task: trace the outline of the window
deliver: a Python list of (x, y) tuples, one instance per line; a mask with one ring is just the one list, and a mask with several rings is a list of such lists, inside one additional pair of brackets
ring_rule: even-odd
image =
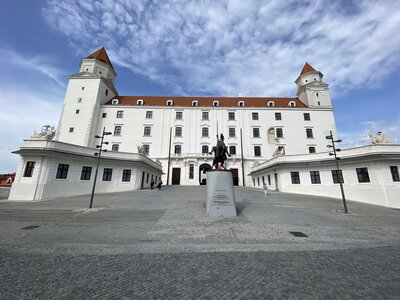
[(131, 170), (129, 169), (124, 169), (123, 171), (122, 178), (122, 182), (130, 182), (131, 176)]
[(177, 155), (180, 155), (181, 153), (181, 145), (175, 145), (175, 149), (174, 153)]
[(282, 120), (282, 118), (281, 113), (277, 112), (276, 114), (275, 112), (275, 120)]
[(307, 138), (313, 138), (313, 132), (311, 128), (307, 128), (306, 130), (306, 134)]
[(208, 137), (209, 135), (209, 129), (206, 127), (202, 127), (202, 137)]
[(257, 112), (253, 112), (252, 115), (252, 120), (259, 120), (259, 117)]
[(270, 175), (267, 175), (268, 185), (271, 185), (271, 179)]
[(69, 130), (70, 134), (71, 133), (74, 131), (74, 127), (70, 127)]
[(103, 176), (102, 180), (105, 181), (111, 181), (112, 177), (112, 173), (113, 169), (111, 168), (104, 168), (103, 172)]
[(260, 136), (260, 129), (258, 128), (253, 128), (253, 137), (255, 138), (259, 138)]
[[(108, 96), (108, 89), (105, 90), (105, 95)], [(100, 73), (101, 73), (101, 72), (100, 71)]]
[(175, 127), (175, 136), (177, 137), (181, 137), (182, 135), (182, 127)]
[(107, 113), (102, 113), (102, 118), (106, 118), (107, 117)]
[(198, 101), (197, 100), (193, 100), (192, 102), (192, 106), (198, 106)]
[(342, 183), (344, 183), (343, 174), (342, 175), (342, 170), (339, 170), (339, 175), (338, 177), (338, 171), (336, 170), (331, 170), (332, 175), (333, 183), (339, 183), (339, 176), (340, 176), (340, 179)]
[(112, 151), (119, 151), (119, 144), (113, 144), (112, 147)]
[(229, 128), (229, 137), (235, 137), (236, 135), (236, 133), (235, 128)]
[(357, 175), (359, 183), (370, 182), (368, 171), (369, 170), (365, 167), (363, 168), (356, 168)]
[(310, 153), (315, 153), (316, 151), (315, 147), (314, 146), (310, 146), (309, 148), (308, 146), (309, 152)]
[(316, 96), (319, 97), (319, 93), (316, 93)]
[(183, 112), (176, 112), (176, 119), (178, 120), (182, 120), (183, 116)]
[(257, 177), (257, 183), (259, 187), (260, 185), (260, 179), (261, 178)]
[(270, 128), (268, 131), (268, 143), (275, 143), (275, 132), (274, 128)]
[(287, 104), (291, 107), (295, 107), (296, 105), (297, 104), (293, 101), (291, 101)]
[(209, 120), (209, 112), (207, 112), (203, 111), (202, 114), (202, 120)]
[(236, 146), (229, 146), (229, 153), (232, 155), (236, 155)]
[(239, 107), (244, 107), (245, 106), (245, 102), (243, 101), (239, 101), (238, 104)]
[(311, 183), (314, 184), (319, 184), (321, 183), (319, 171), (310, 171)]
[(76, 114), (79, 114), (80, 112), (80, 110), (78, 109), (76, 109)]
[(68, 164), (59, 164), (58, 167), (56, 175), (57, 180), (58, 179), (66, 179), (67, 177), (69, 166)]
[(145, 126), (144, 129), (144, 136), (151, 136), (151, 127), (149, 126)]
[(259, 157), (261, 156), (261, 147), (259, 146), (254, 146), (254, 156)]
[(83, 165), (80, 179), (83, 180), (90, 180), (91, 175), (92, 167), (84, 166)]
[(173, 101), (171, 100), (167, 100), (167, 106), (172, 106), (173, 105)]
[(304, 116), (304, 120), (306, 121), (310, 121), (310, 113), (304, 113), (303, 116)]
[(274, 107), (275, 105), (274, 101), (269, 101), (267, 104), (268, 107)]
[(318, 101), (318, 105), (320, 105), (320, 101)]
[(291, 172), (291, 178), (292, 184), (300, 184), (300, 179), (299, 172)]
[(146, 179), (146, 183), (150, 182), (149, 181), (149, 173), (147, 173)]
[(81, 90), (84, 90), (85, 88), (86, 87), (82, 87)]
[(276, 137), (279, 138), (283, 138), (283, 128), (276, 128)]
[(144, 102), (142, 99), (138, 99), (137, 101), (137, 105), (140, 106), (141, 106), (145, 103)]
[(228, 119), (231, 120), (235, 120), (235, 112), (228, 112)]
[(152, 119), (153, 113), (153, 111), (146, 111), (146, 119)]
[(32, 177), (33, 172), (35, 164), (35, 162), (33, 161), (28, 161), (26, 164), (26, 165), (23, 177)]
[(208, 145), (202, 145), (202, 154), (208, 154), (209, 150), (209, 149)]
[(113, 99), (112, 101), (112, 105), (118, 105), (119, 103), (118, 99)]
[(190, 164), (189, 167), (189, 179), (194, 179), (194, 164)]
[(219, 106), (219, 101), (213, 101), (213, 106), (215, 107)]
[(262, 176), (262, 183), (265, 184), (265, 178), (266, 177)]
[(116, 136), (120, 136), (121, 134), (121, 126), (115, 126), (114, 131), (114, 135)]
[(255, 186), (255, 178), (251, 178), (253, 179), (253, 186)]
[(77, 101), (77, 103), (81, 103), (82, 102), (82, 98), (78, 98)]
[(116, 118), (123, 118), (123, 111), (117, 111)]
[(400, 181), (399, 175), (398, 168), (397, 166), (390, 166), (390, 169), (393, 181), (396, 182)]
[(143, 150), (145, 155), (149, 155), (149, 151), (150, 145), (148, 144), (144, 144), (143, 146)]

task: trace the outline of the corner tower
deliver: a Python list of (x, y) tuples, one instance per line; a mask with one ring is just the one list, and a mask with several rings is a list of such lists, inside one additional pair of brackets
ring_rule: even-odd
[(309, 64), (305, 63), (304, 67), (295, 82), (297, 86), (297, 95), (300, 100), (305, 104), (310, 107), (319, 107), (323, 108), (327, 107), (331, 108), (332, 106), (329, 93), (329, 85), (323, 82), (323, 75), (321, 72), (317, 71)]
[(116, 73), (113, 67), (105, 49), (101, 48), (83, 59), (80, 64), (79, 73), (70, 76), (56, 137), (55, 139), (59, 141), (87, 147), (94, 147), (94, 135), (101, 133), (101, 129), (97, 128), (99, 119), (100, 107), (118, 94), (114, 86), (114, 82)]

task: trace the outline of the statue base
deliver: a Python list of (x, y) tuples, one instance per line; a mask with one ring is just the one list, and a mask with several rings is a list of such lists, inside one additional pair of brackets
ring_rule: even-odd
[(233, 185), (232, 173), (227, 170), (220, 171), (214, 170), (207, 171), (207, 215), (214, 217), (221, 217), (226, 218), (233, 217), (237, 217)]

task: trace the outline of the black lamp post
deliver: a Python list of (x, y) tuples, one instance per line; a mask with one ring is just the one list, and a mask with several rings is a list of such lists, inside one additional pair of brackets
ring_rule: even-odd
[(96, 149), (97, 148), (100, 150), (93, 155), (97, 156), (97, 164), (95, 174), (92, 191), (90, 200), (90, 204), (89, 208), (91, 209), (92, 208), (94, 195), (97, 178), (99, 165), (102, 151), (103, 152), (105, 152), (108, 150), (106, 149), (102, 149), (103, 144), (107, 145), (110, 143), (108, 142), (104, 142), (104, 137), (105, 135), (109, 135), (113, 134), (110, 132), (106, 132), (104, 126), (103, 131), (101, 136), (96, 135), (95, 138), (100, 139), (101, 139), (100, 145), (96, 145)]
[(337, 169), (337, 174), (340, 185), (343, 202), (344, 208), (344, 212), (347, 213), (348, 213), (348, 211), (345, 196), (343, 186), (343, 174), (341, 173), (340, 172), (338, 161), (341, 158), (337, 157), (337, 152), (339, 152), (342, 150), (340, 149), (335, 147), (335, 143), (339, 143), (343, 141), (341, 140), (334, 140), (333, 136), (332, 131), (330, 131), (330, 135), (326, 136), (326, 139), (331, 140), (331, 145), (327, 145), (328, 148), (332, 148), (333, 150), (333, 154), (331, 151), (329, 154), (331, 157), (332, 155), (335, 157), (335, 161)]

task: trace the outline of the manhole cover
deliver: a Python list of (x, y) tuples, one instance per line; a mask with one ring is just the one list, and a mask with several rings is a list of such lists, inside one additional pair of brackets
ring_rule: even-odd
[(34, 225), (30, 225), (28, 226), (27, 226), (21, 229), (27, 230), (31, 230), (39, 227), (41, 226)]
[(290, 231), (289, 233), (296, 237), (308, 237), (307, 235), (302, 232), (298, 232)]

